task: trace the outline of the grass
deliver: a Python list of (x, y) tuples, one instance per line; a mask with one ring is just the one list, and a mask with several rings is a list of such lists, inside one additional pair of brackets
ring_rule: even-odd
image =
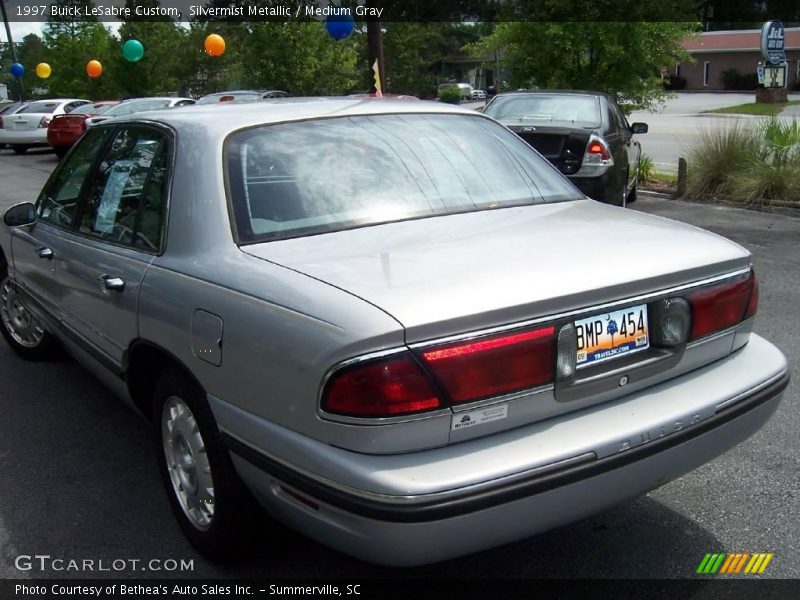
[(704, 113), (733, 114), (755, 115), (762, 116), (778, 116), (786, 106), (800, 104), (800, 101), (790, 101), (785, 103), (750, 103), (704, 111)]

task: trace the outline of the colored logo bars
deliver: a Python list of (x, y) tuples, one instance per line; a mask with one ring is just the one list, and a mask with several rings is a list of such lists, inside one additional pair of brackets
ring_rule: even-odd
[(748, 574), (763, 574), (774, 555), (773, 553), (706, 553), (695, 573), (702, 574), (737, 574), (741, 573)]

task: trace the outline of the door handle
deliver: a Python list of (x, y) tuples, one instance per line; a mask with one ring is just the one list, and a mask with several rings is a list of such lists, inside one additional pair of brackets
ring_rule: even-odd
[(38, 257), (45, 259), (51, 259), (54, 255), (53, 250), (47, 247), (42, 247), (37, 250)]
[(103, 283), (105, 289), (115, 291), (122, 291), (125, 286), (125, 282), (120, 278), (105, 274), (98, 277)]

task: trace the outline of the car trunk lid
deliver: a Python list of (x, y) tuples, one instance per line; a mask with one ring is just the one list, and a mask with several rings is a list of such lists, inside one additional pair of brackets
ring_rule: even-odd
[(563, 174), (570, 175), (576, 173), (580, 168), (590, 137), (594, 131), (592, 128), (580, 128), (546, 125), (536, 123), (515, 121), (504, 123), (505, 125), (557, 167)]
[(51, 119), (52, 115), (48, 113), (18, 113), (6, 118), (4, 118), (5, 128), (12, 130), (31, 130), (39, 128), (43, 118)]
[(620, 300), (718, 275), (749, 266), (750, 253), (733, 242), (689, 225), (587, 200), (500, 209), (398, 222), (313, 236), (243, 246), (248, 254), (288, 267), (360, 297), (395, 317), (405, 328), (408, 343), (413, 343), (555, 314)]

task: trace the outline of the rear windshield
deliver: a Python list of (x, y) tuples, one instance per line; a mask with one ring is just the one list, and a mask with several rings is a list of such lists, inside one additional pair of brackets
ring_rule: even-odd
[(100, 105), (86, 104), (88, 105), (83, 105), (72, 110), (69, 114), (82, 114), (99, 115), (104, 113), (115, 105)]
[(312, 234), (406, 219), (579, 198), (580, 194), (564, 177), (512, 132), (483, 117), (464, 115), (402, 114), (334, 118), (258, 127), (233, 134), (228, 143), (226, 153), (233, 210), (240, 243), (247, 243)]
[(35, 102), (20, 110), (18, 114), (29, 113), (34, 113), (49, 114), (54, 112), (61, 103), (57, 102), (52, 102), (41, 101)]
[(263, 97), (258, 93), (226, 93), (222, 94), (215, 94), (203, 97), (196, 103), (201, 104), (207, 104), (225, 102), (232, 102), (255, 101), (259, 100)]
[(111, 108), (104, 114), (107, 116), (120, 116), (142, 111), (155, 110), (168, 107), (170, 103), (169, 99), (159, 100), (126, 101)]
[(486, 107), (484, 113), (498, 120), (507, 120), (541, 122), (564, 122), (578, 124), (585, 126), (599, 126), (601, 122), (599, 99), (594, 96), (588, 96), (561, 94), (532, 94), (515, 96), (499, 96)]

